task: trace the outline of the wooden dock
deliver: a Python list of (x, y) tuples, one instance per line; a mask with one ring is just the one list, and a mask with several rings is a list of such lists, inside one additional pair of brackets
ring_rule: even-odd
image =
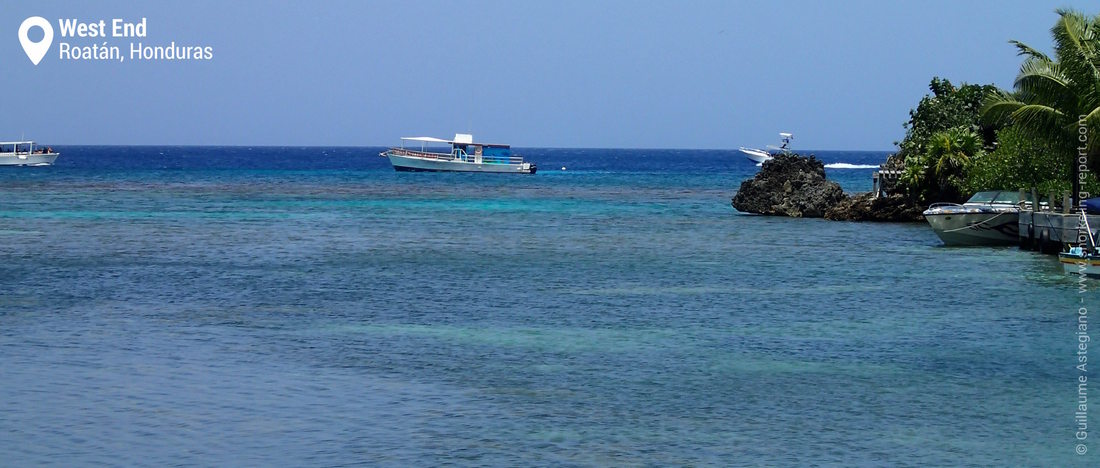
[[(1057, 253), (1063, 250), (1067, 244), (1077, 245), (1088, 242), (1085, 235), (1086, 230), (1084, 226), (1079, 226), (1081, 218), (1079, 213), (1069, 213), (1046, 211), (1033, 211), (1025, 210), (1020, 212), (1019, 217), (1020, 248), (1048, 253)], [(1100, 229), (1100, 215), (1087, 215), (1088, 224), (1091, 228), (1091, 234), (1094, 238)]]
[(887, 196), (895, 189), (904, 171), (900, 170), (887, 170), (881, 169), (872, 173), (873, 197), (876, 198)]

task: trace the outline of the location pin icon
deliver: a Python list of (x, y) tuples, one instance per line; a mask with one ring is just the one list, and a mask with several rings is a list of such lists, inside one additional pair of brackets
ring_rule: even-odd
[[(34, 65), (38, 64), (48, 51), (52, 43), (54, 33), (51, 24), (43, 17), (36, 16), (28, 18), (22, 22), (18, 32), (20, 42), (25, 52)], [(41, 41), (35, 42), (29, 39), (28, 34), (29, 30), (36, 25), (43, 30), (43, 37)]]

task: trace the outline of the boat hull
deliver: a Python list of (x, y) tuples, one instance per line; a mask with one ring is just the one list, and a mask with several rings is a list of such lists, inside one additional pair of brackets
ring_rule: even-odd
[(773, 158), (769, 153), (764, 151), (760, 150), (745, 148), (738, 149), (749, 159), (759, 164), (761, 164)]
[(43, 153), (21, 154), (0, 154), (0, 166), (47, 166), (52, 165), (59, 155), (59, 153)]
[(1085, 256), (1072, 254), (1063, 252), (1059, 254), (1059, 260), (1062, 265), (1065, 272), (1071, 274), (1084, 274), (1091, 277), (1100, 277), (1100, 256), (1095, 255)]
[(945, 245), (952, 246), (982, 246), (1015, 245), (1019, 242), (1019, 212), (1002, 211), (1002, 212), (962, 213), (941, 213), (935, 214), (925, 213), (925, 218)]
[(537, 170), (536, 166), (530, 163), (514, 164), (468, 162), (459, 160), (445, 160), (430, 158), (423, 158), (396, 154), (392, 153), (386, 154), (395, 170), (401, 172), (469, 172), (534, 174)]

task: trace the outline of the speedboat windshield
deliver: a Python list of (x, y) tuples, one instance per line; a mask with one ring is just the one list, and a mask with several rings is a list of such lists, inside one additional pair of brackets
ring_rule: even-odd
[(999, 204), (1017, 204), (1021, 201), (1019, 191), (1002, 191), (993, 199), (992, 203)]
[(1021, 202), (1020, 193), (1016, 191), (983, 191), (975, 194), (965, 203), (970, 204), (1002, 204), (1015, 205)]
[(973, 195), (966, 203), (988, 203), (992, 201), (996, 195), (1001, 192), (995, 191), (987, 191), (985, 192), (979, 192)]

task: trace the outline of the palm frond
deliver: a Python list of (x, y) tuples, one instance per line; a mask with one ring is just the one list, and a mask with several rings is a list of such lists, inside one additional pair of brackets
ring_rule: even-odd
[(1091, 26), (1094, 22), (1081, 13), (1073, 10), (1060, 9), (1057, 13), (1061, 16), (1051, 31), (1054, 40), (1057, 59), (1065, 74), (1070, 80), (1078, 94), (1083, 94), (1100, 85), (1100, 36)]
[(980, 136), (976, 133), (972, 131), (967, 131), (963, 132), (957, 132), (955, 136), (955, 140), (958, 150), (966, 155), (977, 155), (982, 149), (982, 141)]
[[(1100, 147), (1100, 106), (1097, 106), (1086, 114), (1079, 118), (1075, 126), (1079, 127), (1082, 122), (1086, 128), (1085, 138), (1089, 149)], [(1080, 133), (1080, 128), (1074, 128), (1073, 131)]]
[[(1024, 104), (1011, 113), (1012, 121), (1036, 135), (1043, 135), (1053, 140), (1065, 140), (1067, 134), (1065, 129), (1069, 119), (1059, 110), (1049, 106), (1040, 104)], [(1075, 115), (1072, 120), (1077, 120)]]
[(1077, 98), (1072, 89), (1074, 83), (1064, 74), (1060, 64), (1039, 60), (1029, 59), (1022, 66), (1014, 84), (1020, 98), (1025, 102), (1039, 102), (1048, 103), (1064, 110), (1072, 109), (1076, 104)]
[(1009, 43), (1017, 47), (1018, 55), (1027, 57), (1050, 62), (1052, 60), (1045, 54), (1020, 41), (1014, 40), (1010, 40)]
[[(1100, 130), (1100, 106), (1097, 106), (1086, 114), (1084, 114), (1084, 119), (1079, 119), (1084, 121), (1085, 125), (1089, 127), (1090, 131)], [(1097, 137), (1100, 137), (1098, 134)]]
[(1012, 114), (1026, 104), (1012, 94), (998, 89), (987, 94), (983, 101), (983, 106), (981, 110), (981, 119), (986, 125), (998, 127), (1010, 123)]

